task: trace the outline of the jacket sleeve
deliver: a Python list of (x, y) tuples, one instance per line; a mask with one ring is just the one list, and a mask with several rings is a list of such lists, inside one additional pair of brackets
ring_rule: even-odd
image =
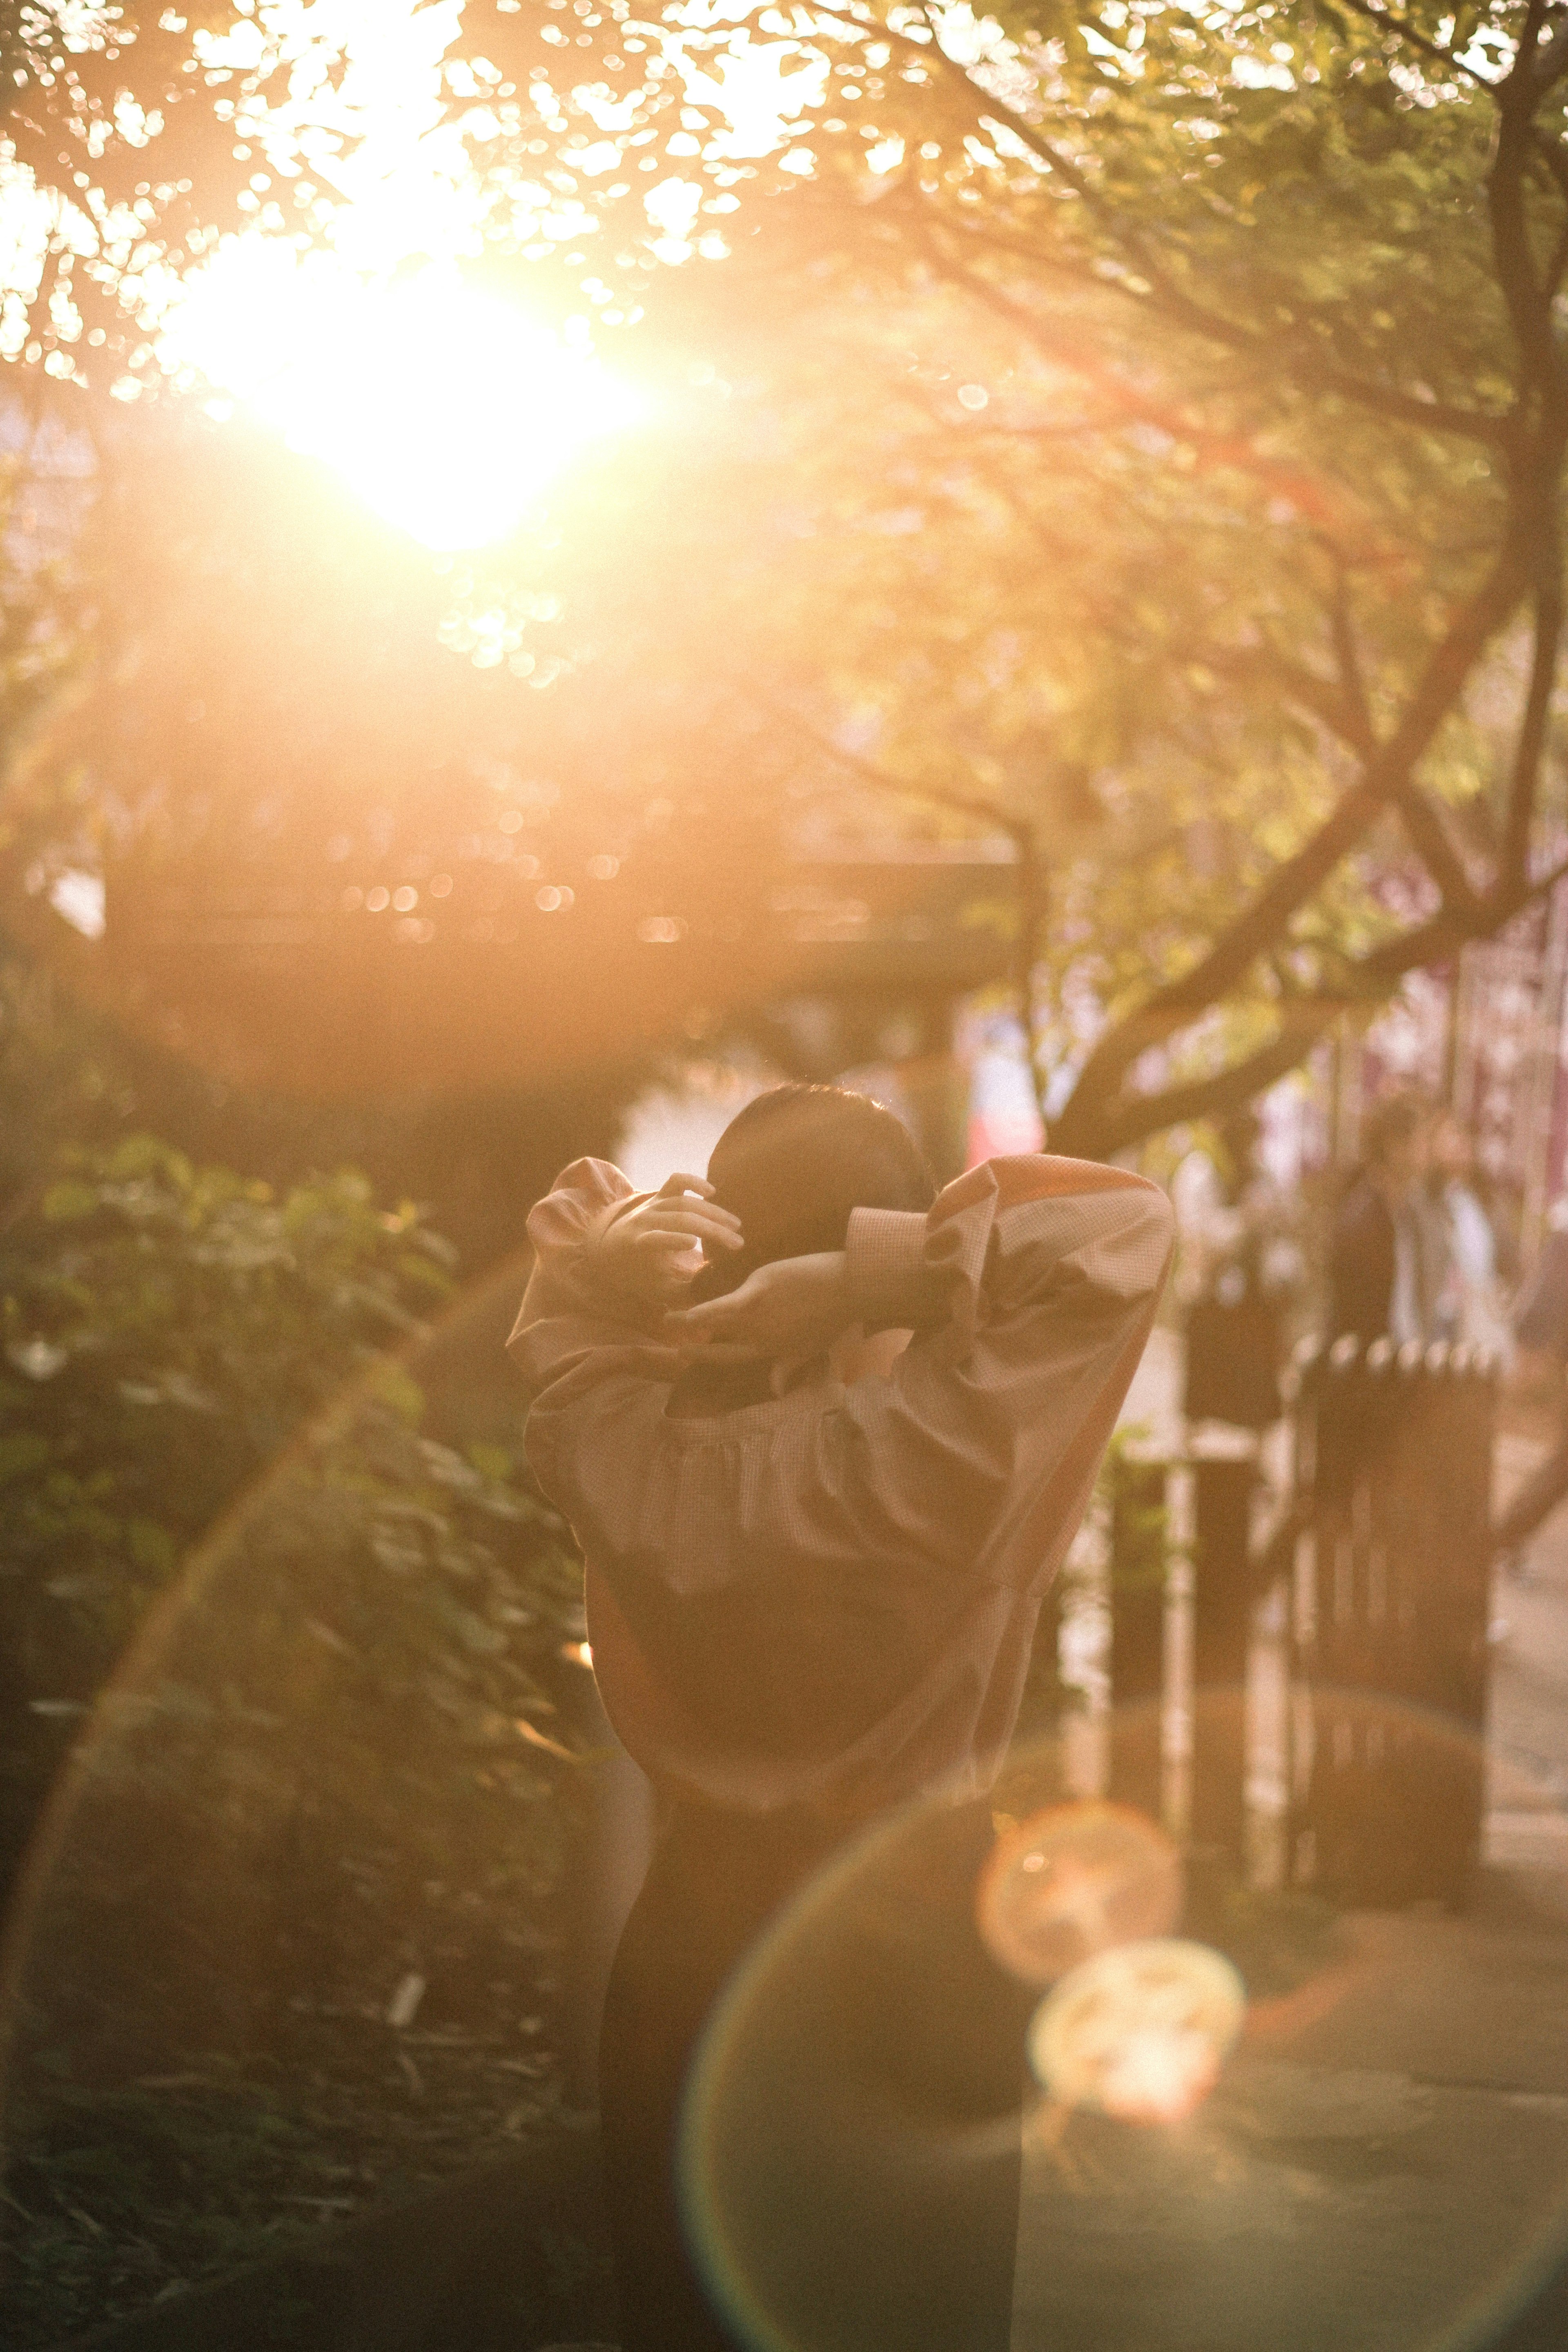
[(639, 1563), (675, 1595), (763, 1577), (788, 1559), (853, 1577), (873, 1559), (1011, 1578), (1023, 1557), (1047, 1570), (1071, 1536), (1152, 1320), (1170, 1257), (1173, 1219), (1164, 1193), (1141, 1178), (1098, 1164), (1033, 1156), (989, 1162), (947, 1187), (927, 1215), (862, 1210), (852, 1216), (846, 1252), (852, 1297), (866, 1323), (916, 1329), (889, 1378), (826, 1391), (819, 1412), (755, 1411), (685, 1423), (665, 1446), (647, 1445), (649, 1381), (673, 1381), (679, 1360), (594, 1290), (573, 1258), (592, 1222), (615, 1209), (615, 1189), (574, 1169), (533, 1218), (541, 1258), (512, 1344), (533, 1395), (526, 1443), (537, 1474), (592, 1549)]
[[(952, 1563), (1058, 1553), (1076, 1527), (1154, 1318), (1173, 1255), (1173, 1216), (1167, 1196), (1149, 1181), (1105, 1165), (1043, 1156), (992, 1160), (946, 1188), (926, 1218), (858, 1210), (850, 1223), (850, 1283), (869, 1321), (912, 1324), (917, 1335), (886, 1382), (854, 1389), (838, 1486), (927, 1556)], [(932, 1323), (932, 1302), (940, 1295), (944, 1312)]]
[(530, 1213), (527, 1230), (535, 1255), (533, 1266), (508, 1346), (531, 1399), (574, 1368), (599, 1360), (607, 1372), (613, 1366), (651, 1359), (648, 1369), (671, 1379), (675, 1357), (659, 1339), (647, 1308), (605, 1278), (594, 1244), (610, 1223), (649, 1195), (637, 1192), (621, 1171), (606, 1161), (586, 1157), (569, 1165)]

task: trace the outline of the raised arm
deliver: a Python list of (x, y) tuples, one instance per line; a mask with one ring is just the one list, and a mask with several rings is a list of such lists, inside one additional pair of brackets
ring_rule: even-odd
[(741, 1246), (738, 1219), (712, 1202), (707, 1180), (683, 1172), (672, 1175), (657, 1193), (637, 1193), (620, 1170), (606, 1161), (585, 1158), (570, 1165), (530, 1213), (528, 1228), (535, 1263), (509, 1347), (533, 1394), (589, 1351), (647, 1348), (666, 1342), (665, 1318), (702, 1261), (701, 1250), (732, 1250)]
[[(836, 1318), (916, 1329), (889, 1379), (859, 1381), (833, 1403), (757, 1420), (754, 1414), (672, 1424), (644, 1412), (649, 1377), (673, 1381), (681, 1359), (629, 1323), (619, 1335), (563, 1317), (518, 1335), (544, 1370), (529, 1425), (529, 1456), (586, 1542), (629, 1558), (672, 1593), (745, 1583), (802, 1559), (858, 1577), (868, 1562), (906, 1562), (1005, 1581), (1049, 1572), (1074, 1529), (1152, 1319), (1168, 1264), (1173, 1221), (1165, 1195), (1142, 1179), (1097, 1164), (1034, 1157), (989, 1162), (946, 1188), (928, 1214), (856, 1211), (841, 1262), (818, 1261), (823, 1332)], [(714, 1301), (684, 1319), (733, 1341), (749, 1338), (728, 1302)], [(679, 1531), (700, 1527), (700, 1542), (687, 1542)]]
[(949, 1559), (995, 1564), (1008, 1575), (1058, 1555), (1076, 1527), (1156, 1311), (1170, 1264), (1174, 1219), (1166, 1195), (1147, 1181), (1108, 1166), (1042, 1156), (993, 1160), (946, 1188), (926, 1219), (861, 1211), (852, 1221), (847, 1255), (848, 1286), (868, 1320), (923, 1324), (886, 1384), (871, 1383), (860, 1412), (877, 1466), (875, 1507), (886, 1510), (910, 1496), (910, 1534)]

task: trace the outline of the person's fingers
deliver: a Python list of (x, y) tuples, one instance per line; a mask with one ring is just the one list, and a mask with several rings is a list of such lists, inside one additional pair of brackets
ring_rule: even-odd
[(658, 1197), (668, 1197), (694, 1192), (707, 1199), (712, 1198), (714, 1188), (705, 1178), (677, 1171), (668, 1177), (659, 1189)]
[(739, 1238), (739, 1228), (703, 1203), (679, 1204), (670, 1203), (651, 1204), (637, 1218), (626, 1220), (624, 1229), (637, 1234), (651, 1231), (688, 1230), (710, 1232), (734, 1238)]
[(708, 1205), (709, 1213), (739, 1230), (742, 1222), (736, 1213), (718, 1203), (713, 1198), (714, 1188), (706, 1179), (678, 1171), (667, 1179), (655, 1198), (660, 1200), (696, 1196)]
[(740, 1223), (728, 1213), (703, 1202), (690, 1202), (679, 1203), (660, 1200), (657, 1205), (652, 1201), (634, 1216), (625, 1219), (619, 1230), (636, 1234), (651, 1230), (666, 1231), (679, 1227), (725, 1236), (738, 1243), (742, 1234)]
[(722, 1337), (730, 1327), (721, 1322), (717, 1324), (695, 1308), (671, 1309), (668, 1318), (672, 1330), (678, 1330), (682, 1337), (689, 1337), (695, 1342), (705, 1342), (711, 1337)]
[(743, 1246), (742, 1236), (724, 1228), (714, 1226), (695, 1216), (679, 1218), (667, 1218), (658, 1225), (641, 1230), (628, 1241), (627, 1246), (637, 1252), (689, 1249), (696, 1243), (710, 1244), (734, 1252)]
[(736, 1290), (719, 1297), (697, 1303), (685, 1311), (693, 1322), (703, 1327), (721, 1325), (734, 1318), (747, 1302), (742, 1298), (749, 1285), (742, 1284)]

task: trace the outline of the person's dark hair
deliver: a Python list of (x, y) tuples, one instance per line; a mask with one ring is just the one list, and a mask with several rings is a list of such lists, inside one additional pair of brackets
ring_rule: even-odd
[(936, 1188), (921, 1152), (899, 1118), (869, 1098), (832, 1086), (783, 1084), (754, 1099), (731, 1122), (713, 1150), (707, 1171), (719, 1202), (740, 1218), (745, 1246), (703, 1269), (691, 1287), (693, 1300), (724, 1296), (764, 1263), (844, 1248), (851, 1211), (861, 1206), (922, 1212), (931, 1204)]
[(1362, 1131), (1363, 1160), (1370, 1167), (1377, 1167), (1386, 1160), (1390, 1151), (1411, 1139), (1431, 1121), (1433, 1108), (1426, 1097), (1414, 1087), (1401, 1087), (1380, 1098), (1364, 1116)]

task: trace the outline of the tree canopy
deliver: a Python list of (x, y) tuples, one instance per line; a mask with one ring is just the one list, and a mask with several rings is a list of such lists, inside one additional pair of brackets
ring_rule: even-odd
[(227, 234), (253, 223), (278, 234), (312, 234), (326, 217), (332, 173), (357, 139), (354, 113), (339, 103), (345, 50), (307, 10), (262, 0), (184, 0), (179, 7), (47, 0), (7, 0), (0, 8), (0, 135), (4, 142), (8, 244), (0, 352), (52, 377), (123, 390), (157, 375), (156, 338), (180, 279)]
[[(1562, 622), (1559, 526), (1568, 364), (1552, 311), (1568, 262), (1568, 31), (1545, 5), (1386, 13), (1372, 5), (1019, 7), (676, 11), (656, 25), (583, 3), (553, 69), (538, 63), (550, 18), (468, 9), (467, 33), (523, 99), (486, 110), (479, 155), (521, 218), (530, 149), (552, 140), (550, 191), (592, 205), (581, 243), (591, 299), (713, 366), (732, 386), (730, 425), (701, 454), (706, 473), (737, 455), (751, 480), (700, 560), (729, 582), (723, 662), (741, 690), (790, 715), (829, 771), (1029, 824), (1052, 874), (1039, 1045), (1063, 1148), (1105, 1150), (1244, 1096), (1290, 1067), (1335, 1016), (1511, 919), (1557, 869), (1563, 814), (1552, 701)], [(770, 49), (799, 110), (767, 154), (746, 156), (724, 98)], [(684, 212), (666, 189), (652, 245), (634, 168), (681, 172)], [(612, 65), (631, 51), (640, 78), (607, 131)], [(531, 215), (514, 242), (520, 273), (539, 259)], [(559, 67), (576, 42), (594, 79)]]
[[(1030, 992), (1039, 1079), (1062, 1148), (1104, 1152), (1240, 1099), (1292, 1066), (1334, 1020), (1515, 918), (1559, 870), (1564, 817), (1554, 688), (1562, 625), (1559, 530), (1568, 365), (1552, 312), (1568, 263), (1568, 34), (1540, 0), (1463, 9), (1106, 0), (1095, 7), (754, 9), (469, 0), (441, 74), (481, 187), (479, 271), (550, 316), (574, 310), (651, 394), (651, 423), (559, 487), (514, 541), (450, 569), (444, 593), (450, 650), (501, 670), (485, 730), (542, 741), (542, 704), (586, 681), (584, 771), (628, 768), (625, 797), (646, 796), (644, 728), (681, 764), (668, 713), (700, 714), (694, 842), (745, 861), (763, 797), (830, 795), (929, 827), (1011, 832), (1021, 865), (984, 917), (1012, 927)], [(216, 220), (221, 182), (191, 175), (190, 204)]]

